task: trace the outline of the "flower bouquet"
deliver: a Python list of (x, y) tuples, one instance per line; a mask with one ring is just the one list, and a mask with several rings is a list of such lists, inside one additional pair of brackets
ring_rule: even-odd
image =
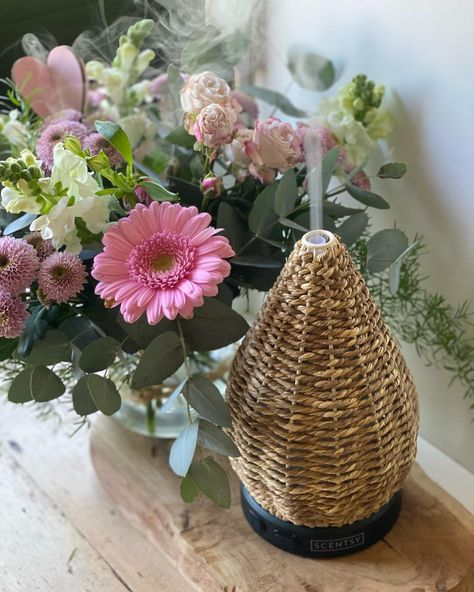
[[(392, 329), (428, 359), (448, 367), (472, 395), (474, 347), (463, 335), (466, 307), (452, 308), (439, 294), (431, 295), (423, 288), (419, 259), (422, 241), (411, 242), (399, 228), (370, 231), (370, 210), (389, 208), (387, 201), (371, 189), (371, 179), (398, 179), (407, 171), (404, 163), (386, 163), (372, 176), (367, 159), (378, 141), (390, 135), (393, 119), (382, 107), (384, 88), (359, 75), (322, 103), (312, 117), (293, 106), (283, 95), (256, 86), (232, 90), (230, 82), (207, 68), (187, 46), (183, 72), (173, 63), (158, 76), (150, 65), (156, 55), (146, 44), (155, 22), (146, 19), (133, 24), (121, 39), (113, 62), (89, 61), (84, 65), (69, 47), (56, 47), (45, 62), (29, 55), (15, 62), (2, 105), (0, 140), (4, 158), (0, 163), (1, 200), (0, 221), (0, 359), (9, 380), (8, 399), (15, 403), (33, 403), (46, 411), (63, 401), (70, 404), (81, 420), (98, 411), (111, 416), (121, 409), (123, 390), (146, 394), (140, 399), (148, 420), (148, 430), (153, 434), (155, 414), (168, 412), (180, 401), (184, 410), (182, 428), (170, 451), (170, 466), (182, 478), (181, 495), (188, 502), (200, 491), (225, 508), (231, 503), (227, 475), (211, 453), (235, 456), (240, 453), (226, 432), (231, 420), (225, 400), (216, 384), (214, 352), (240, 341), (249, 326), (234, 304), (252, 290), (266, 292), (273, 284), (294, 245), (314, 223), (338, 234), (347, 246)], [(294, 124), (274, 116), (260, 117), (256, 97), (299, 120)], [(326, 87), (332, 83), (335, 74), (329, 61), (324, 71)], [(217, 377), (225, 380), (226, 365)], [(294, 75), (303, 84), (300, 69)]]

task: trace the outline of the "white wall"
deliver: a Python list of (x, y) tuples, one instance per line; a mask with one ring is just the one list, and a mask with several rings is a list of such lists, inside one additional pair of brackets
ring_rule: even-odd
[[(474, 298), (474, 39), (473, 31), (474, 7), (472, 0), (417, 0), (339, 0), (332, 2), (317, 0), (267, 0), (267, 55), (265, 81), (274, 90), (286, 91), (291, 77), (285, 67), (286, 48), (296, 42), (307, 44), (336, 63), (341, 75), (339, 85), (362, 71), (388, 88), (387, 103), (395, 115), (398, 127), (390, 139), (391, 158), (408, 162), (409, 172), (403, 180), (380, 183), (378, 190), (389, 199), (392, 209), (383, 222), (391, 224), (394, 219), (412, 238), (417, 232), (423, 235), (430, 251), (424, 259), (426, 272), (430, 277), (426, 285), (443, 293), (454, 303)], [(421, 409), (421, 431), (423, 436), (474, 473), (474, 409), (468, 409), (472, 401), (463, 400), (463, 389), (454, 387), (448, 390), (449, 375), (433, 368), (426, 368), (410, 347), (405, 352), (419, 389)], [(286, 93), (298, 106), (311, 110), (317, 107), (318, 95), (293, 85)]]

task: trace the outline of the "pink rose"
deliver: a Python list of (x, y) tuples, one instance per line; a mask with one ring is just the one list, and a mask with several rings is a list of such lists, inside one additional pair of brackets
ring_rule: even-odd
[(271, 117), (265, 120), (257, 120), (252, 139), (246, 143), (246, 153), (252, 161), (251, 174), (258, 177), (267, 178), (271, 177), (267, 169), (273, 169), (283, 172), (295, 165), (302, 160), (302, 152), (301, 141), (296, 132), (293, 128), (290, 123), (282, 121), (275, 117)]
[(205, 107), (212, 104), (226, 104), (231, 103), (230, 88), (226, 81), (209, 71), (198, 74), (191, 75), (180, 92), (182, 109), (186, 113), (198, 113)]
[(248, 168), (251, 161), (246, 152), (246, 145), (252, 138), (253, 134), (253, 130), (244, 128), (246, 129), (239, 129), (231, 143), (225, 146), (224, 151), (225, 157), (231, 162), (241, 168)]
[(211, 104), (201, 109), (197, 116), (193, 130), (198, 142), (210, 147), (218, 147), (223, 144), (231, 142), (237, 119), (237, 113), (230, 107), (217, 104)]
[(209, 197), (214, 198), (218, 197), (222, 192), (224, 188), (222, 178), (215, 176), (210, 176), (204, 178), (201, 182), (200, 186), (201, 192)]

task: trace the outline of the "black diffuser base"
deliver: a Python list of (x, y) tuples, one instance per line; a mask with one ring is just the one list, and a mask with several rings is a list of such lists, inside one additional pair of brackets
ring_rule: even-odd
[(313, 528), (295, 525), (290, 522), (280, 520), (266, 511), (254, 500), (246, 489), (241, 484), (241, 501), (244, 514), (251, 527), (266, 541), (279, 548), (298, 555), (317, 558), (331, 558), (355, 553), (372, 545), (384, 537), (391, 529), (399, 516), (401, 505), (401, 493), (397, 492), (390, 501), (377, 512), (367, 518), (345, 526)]

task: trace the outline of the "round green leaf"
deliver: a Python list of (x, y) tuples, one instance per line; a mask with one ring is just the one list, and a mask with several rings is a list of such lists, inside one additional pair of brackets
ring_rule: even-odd
[(402, 177), (407, 172), (407, 167), (406, 163), (400, 162), (396, 162), (394, 163), (389, 163), (382, 165), (377, 174), (378, 177), (383, 179), (385, 178), (398, 179)]
[(295, 107), (286, 96), (278, 92), (266, 88), (254, 86), (245, 85), (239, 88), (242, 91), (258, 98), (276, 107), (288, 115), (295, 117), (306, 117), (307, 113)]
[(65, 391), (65, 387), (61, 379), (47, 367), (39, 365), (40, 366), (29, 366), (20, 372), (15, 378), (11, 384), (9, 389), (8, 398), (11, 402), (18, 403), (23, 403), (34, 400), (38, 402), (46, 402), (60, 397)]
[(65, 361), (70, 361), (71, 357), (71, 349), (69, 341), (66, 337), (63, 332), (55, 329), (51, 329), (46, 332), (43, 339), (35, 341), (32, 347), (30, 354), (25, 358), (28, 363), (32, 365), (42, 365), (47, 366), (56, 364)]
[(346, 187), (348, 193), (355, 199), (361, 203), (369, 207), (373, 207), (379, 209), (389, 209), (390, 205), (380, 196), (370, 191), (363, 190), (356, 186), (349, 183)]
[(341, 236), (342, 240), (346, 245), (348, 247), (352, 246), (363, 233), (367, 227), (369, 220), (368, 216), (365, 212), (361, 212), (348, 217), (336, 230), (337, 234)]
[(229, 481), (226, 473), (220, 465), (210, 457), (192, 464), (189, 470), (189, 474), (199, 489), (217, 505), (224, 508), (229, 508), (231, 503), (231, 497)]
[(296, 202), (298, 198), (298, 189), (296, 177), (294, 170), (290, 168), (285, 173), (278, 183), (277, 186), (274, 199), (274, 207), (276, 214), (285, 218), (294, 210)]
[(329, 88), (334, 83), (335, 75), (335, 70), (331, 61), (299, 45), (294, 45), (289, 49), (288, 56), (288, 67), (297, 83), (304, 88), (319, 91), (323, 91)]
[(199, 423), (196, 419), (184, 429), (173, 444), (170, 451), (169, 462), (170, 466), (175, 473), (180, 476), (185, 476), (190, 468), (196, 447)]
[(367, 243), (367, 268), (369, 272), (374, 273), (380, 272), (384, 270), (397, 260), (400, 255), (408, 248), (408, 240), (405, 234), (401, 231), (397, 229), (385, 229), (374, 234)]
[(251, 231), (257, 236), (265, 236), (268, 234), (270, 227), (278, 218), (274, 210), (275, 195), (277, 190), (278, 184), (275, 183), (267, 186), (257, 197), (250, 213), (248, 222)]
[(186, 475), (181, 481), (180, 490), (181, 498), (187, 503), (191, 503), (195, 499), (199, 492), (199, 489), (190, 475)]
[(113, 381), (109, 379), (96, 374), (88, 374), (79, 380), (73, 389), (73, 403), (75, 411), (80, 415), (88, 415), (94, 413), (99, 410), (105, 415), (112, 415), (120, 409), (121, 405), (121, 397)]
[(184, 355), (181, 342), (177, 334), (171, 331), (167, 331), (153, 340), (144, 351), (135, 371), (131, 385), (133, 389), (139, 390), (148, 386), (160, 384), (180, 367), (184, 361)]
[(120, 345), (118, 341), (111, 337), (103, 337), (92, 342), (85, 347), (79, 360), (79, 368), (85, 372), (90, 373), (98, 372), (107, 368), (113, 363), (117, 354)]
[(213, 382), (201, 375), (198, 375), (191, 378), (186, 384), (183, 390), (183, 395), (188, 402), (203, 418), (207, 419), (217, 425), (227, 427), (231, 426), (231, 417), (226, 403), (218, 388), (215, 386)]

